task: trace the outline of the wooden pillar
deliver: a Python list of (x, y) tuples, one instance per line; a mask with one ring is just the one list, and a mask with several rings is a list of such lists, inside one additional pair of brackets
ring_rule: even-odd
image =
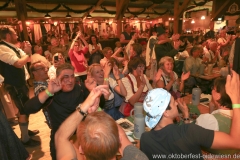
[(122, 20), (117, 20), (117, 37), (119, 37), (119, 39), (122, 32)]
[(179, 0), (174, 0), (174, 22), (173, 26), (174, 24), (173, 30), (174, 34), (178, 33), (179, 19), (178, 14), (179, 4)]
[(28, 40), (28, 36), (26, 22), (27, 17), (26, 2), (25, 0), (15, 0), (14, 3), (15, 1), (15, 6), (17, 14), (18, 19), (22, 22), (23, 36), (24, 40)]

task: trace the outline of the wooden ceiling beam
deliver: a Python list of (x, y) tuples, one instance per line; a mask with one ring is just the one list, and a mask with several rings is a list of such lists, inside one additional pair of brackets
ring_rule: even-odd
[[(177, 13), (178, 17), (180, 17), (188, 6), (191, 1), (192, 0), (184, 0), (184, 1), (180, 8), (179, 8)], [(175, 10), (174, 11), (175, 13)]]
[(123, 16), (128, 6), (128, 4), (130, 0), (116, 0), (116, 12), (115, 19), (118, 20), (122, 19)]
[(153, 4), (146, 9), (149, 10), (153, 9), (158, 6), (160, 5), (158, 4)]
[[(234, 0), (225, 0), (225, 2), (219, 7), (221, 8), (216, 9), (217, 7), (216, 5), (215, 8), (213, 6), (214, 11), (213, 9), (212, 16), (211, 20), (215, 20), (217, 17), (218, 16), (221, 14), (223, 14), (227, 11), (227, 7), (229, 7), (229, 4), (234, 2)], [(220, 1), (219, 0), (217, 1), (218, 3), (218, 5)], [(215, 4), (217, 5), (216, 1)], [(214, 5), (214, 2), (213, 3)]]
[(90, 14), (98, 7), (102, 4), (104, 0), (98, 0), (97, 4), (88, 12), (85, 13), (82, 18), (84, 18), (89, 14)]

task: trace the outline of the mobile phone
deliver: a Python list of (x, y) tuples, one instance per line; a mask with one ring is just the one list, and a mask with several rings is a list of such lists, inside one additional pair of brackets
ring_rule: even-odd
[(59, 61), (59, 60), (58, 56), (54, 56), (54, 61)]
[(230, 68), (230, 64), (228, 64), (228, 74), (232, 76), (232, 73)]

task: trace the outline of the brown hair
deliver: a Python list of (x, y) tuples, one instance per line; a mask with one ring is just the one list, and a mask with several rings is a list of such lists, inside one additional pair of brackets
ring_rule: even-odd
[(1, 27), (0, 30), (0, 39), (4, 39), (5, 40), (6, 39), (6, 35), (8, 34), (12, 34), (14, 30), (12, 27), (3, 26), (5, 27)]
[(56, 76), (58, 77), (63, 70), (68, 69), (73, 70), (74, 72), (74, 68), (71, 64), (65, 63), (61, 65), (56, 69)]
[(132, 71), (136, 69), (139, 64), (144, 64), (145, 65), (146, 64), (143, 58), (139, 57), (135, 57), (131, 59), (128, 64), (128, 69), (130, 73), (134, 72)]
[(221, 105), (219, 106), (225, 106), (227, 108), (232, 109), (232, 102), (229, 96), (226, 92), (225, 87), (226, 82), (226, 78), (222, 77), (220, 77), (216, 79), (215, 78), (214, 85), (216, 88), (216, 92), (219, 93), (220, 93), (220, 99), (216, 101)]
[(134, 43), (131, 45), (133, 49), (136, 53), (139, 57), (142, 53), (142, 45), (138, 43)]
[(88, 160), (104, 160), (111, 159), (115, 156), (118, 151), (120, 147), (120, 142), (118, 130), (116, 123), (109, 115), (102, 111), (98, 112), (94, 112), (88, 115), (85, 120), (80, 123), (77, 130), (77, 141), (81, 147), (85, 155)]
[(91, 74), (91, 76), (94, 68), (94, 67), (98, 66), (103, 67), (98, 63), (94, 63), (88, 67), (87, 72)]

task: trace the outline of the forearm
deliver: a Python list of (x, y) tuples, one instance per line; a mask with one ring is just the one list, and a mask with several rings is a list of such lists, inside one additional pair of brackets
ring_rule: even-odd
[(27, 114), (31, 114), (36, 113), (42, 109), (42, 105), (44, 105), (39, 101), (38, 96), (36, 96), (32, 98), (27, 101), (24, 105), (24, 110), (26, 113)]
[(182, 79), (180, 82), (179, 91), (182, 92), (184, 88), (184, 81)]
[(84, 38), (80, 37), (83, 42), (86, 48), (88, 45), (88, 44), (86, 40)]
[(29, 55), (26, 55), (14, 63), (14, 66), (17, 68), (22, 68), (28, 61), (29, 63), (30, 58)]
[(174, 82), (174, 80), (170, 80), (169, 82), (164, 88), (169, 91), (171, 88)]
[(39, 92), (38, 98), (41, 104), (42, 103), (43, 104), (49, 97), (49, 96), (46, 92), (46, 90), (42, 91), (40, 94)]
[(117, 82), (120, 89), (120, 91), (121, 95), (125, 97), (127, 94), (127, 93), (126, 89), (121, 80), (122, 79), (118, 79)]
[(138, 103), (138, 101), (140, 98), (142, 93), (145, 86), (146, 85), (140, 85), (140, 88), (139, 86), (138, 91), (127, 101), (132, 105), (134, 105), (137, 101)]

